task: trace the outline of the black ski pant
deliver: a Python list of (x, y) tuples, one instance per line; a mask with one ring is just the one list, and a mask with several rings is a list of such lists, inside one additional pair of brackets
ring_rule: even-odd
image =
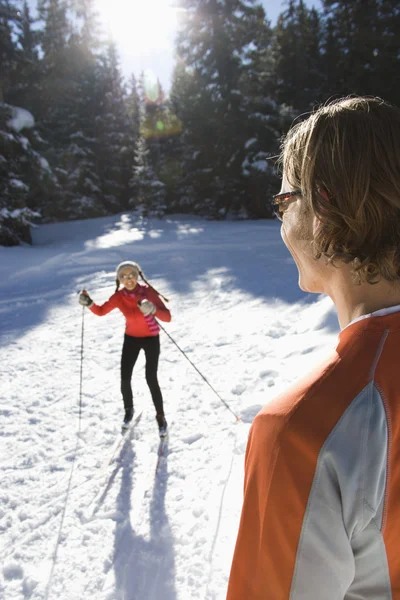
[(133, 409), (133, 396), (132, 392), (131, 381), (133, 370), (141, 349), (145, 351), (145, 374), (147, 382), (157, 414), (164, 415), (163, 404), (163, 400), (157, 377), (158, 363), (160, 352), (160, 340), (159, 336), (154, 336), (141, 338), (130, 336), (125, 334), (121, 360), (121, 389), (125, 410)]

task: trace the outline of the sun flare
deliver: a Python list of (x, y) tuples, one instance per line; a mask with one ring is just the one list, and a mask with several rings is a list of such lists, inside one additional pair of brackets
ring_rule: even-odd
[(177, 10), (173, 8), (167, 0), (97, 0), (97, 5), (103, 25), (112, 35), (118, 45), (122, 47), (132, 55), (140, 56), (145, 55), (155, 50), (170, 49), (177, 26)]

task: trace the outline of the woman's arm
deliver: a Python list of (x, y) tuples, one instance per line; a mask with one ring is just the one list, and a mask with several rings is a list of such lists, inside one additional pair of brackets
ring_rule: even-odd
[(108, 301), (101, 305), (98, 305), (94, 302), (89, 308), (92, 312), (98, 316), (103, 316), (107, 314), (113, 310), (118, 307), (118, 295), (115, 293), (110, 297)]

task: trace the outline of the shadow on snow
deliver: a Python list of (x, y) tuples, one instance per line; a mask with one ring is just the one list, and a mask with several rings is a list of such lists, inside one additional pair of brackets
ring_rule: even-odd
[[(176, 216), (162, 220), (136, 220), (131, 213), (101, 219), (46, 225), (33, 233), (34, 247), (0, 248), (0, 255), (5, 254), (0, 264), (0, 339), (5, 345), (41, 322), (48, 320), (48, 311), (55, 306), (71, 301), (82, 287), (87, 287), (96, 300), (100, 290), (107, 290), (110, 296), (114, 291), (114, 273), (116, 265), (123, 260), (134, 260), (140, 263), (147, 277), (167, 296), (192, 293), (194, 284), (199, 282), (226, 294), (238, 290), (265, 301), (277, 299), (286, 303), (312, 303), (316, 297), (304, 294), (297, 286), (297, 269), (281, 239), (279, 224), (274, 221), (238, 221), (215, 222), (193, 217)], [(80, 320), (80, 308), (78, 304), (71, 317)]]
[(121, 486), (116, 502), (116, 508), (123, 518), (123, 525), (116, 528), (113, 563), (116, 597), (122, 597), (126, 600), (140, 600), (144, 598), (148, 600), (176, 600), (177, 596), (175, 588), (175, 564), (173, 544), (173, 537), (171, 532), (165, 507), (165, 499), (168, 478), (167, 461), (166, 457), (162, 459), (157, 476), (154, 481), (149, 509), (150, 535), (147, 539), (142, 535), (137, 535), (132, 527), (130, 515), (136, 520), (139, 514), (143, 516), (143, 508), (147, 507), (147, 493), (142, 500), (142, 506), (138, 500), (138, 506), (132, 505), (131, 500), (131, 494), (134, 484), (134, 461), (135, 457), (130, 439), (126, 444), (122, 469)]

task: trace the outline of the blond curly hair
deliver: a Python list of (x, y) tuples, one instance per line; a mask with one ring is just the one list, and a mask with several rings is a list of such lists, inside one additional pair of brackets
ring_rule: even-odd
[(285, 175), (292, 188), (301, 189), (305, 205), (320, 221), (320, 226), (314, 234), (313, 245), (315, 259), (326, 256), (335, 265), (339, 261), (352, 264), (354, 273), (359, 282), (376, 283), (382, 278), (392, 282), (400, 279), (400, 109), (376, 97), (347, 97), (329, 103), (315, 110), (307, 119), (296, 124), (283, 139), (280, 160)]

